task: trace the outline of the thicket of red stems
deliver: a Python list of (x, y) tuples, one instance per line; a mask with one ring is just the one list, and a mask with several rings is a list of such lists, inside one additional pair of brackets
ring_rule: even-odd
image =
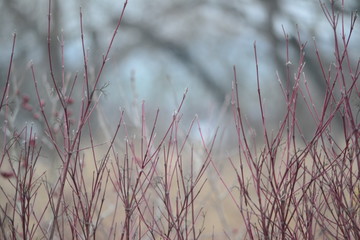
[[(122, 21), (127, 3), (126, 1), (107, 49), (102, 59), (98, 74), (92, 79), (90, 75), (83, 30), (82, 13), (80, 11), (80, 27), (83, 56), (83, 77), (76, 75), (71, 78), (66, 77), (66, 71), (64, 59), (64, 41), (60, 36), (62, 66), (56, 66), (52, 64), (51, 13), (51, 0), (48, 15), (48, 44), (49, 80), (40, 83), (34, 64), (30, 63), (30, 71), (35, 90), (35, 100), (19, 91), (19, 82), (11, 78), (13, 58), (15, 49), (16, 35), (14, 35), (8, 74), (1, 101), (2, 127), (1, 175), (4, 181), (1, 186), (0, 231), (1, 239), (140, 239), (148, 238), (177, 239), (198, 239), (203, 230), (203, 211), (195, 202), (205, 182), (203, 175), (209, 163), (213, 142), (208, 146), (203, 142), (206, 155), (195, 163), (194, 150), (188, 138), (194, 124), (199, 124), (196, 117), (186, 132), (180, 130), (181, 110), (186, 93), (177, 110), (169, 119), (169, 124), (164, 134), (156, 137), (159, 110), (148, 131), (149, 122), (145, 117), (145, 104), (143, 103), (139, 133), (128, 133), (124, 111), (119, 111), (119, 119), (116, 127), (106, 126), (108, 132), (114, 131), (108, 142), (99, 144), (98, 130), (93, 127), (105, 119), (98, 107), (103, 88), (100, 84), (102, 74), (108, 60), (112, 46)], [(30, 113), (34, 122), (16, 131), (15, 119), (20, 111)], [(47, 86), (53, 90), (52, 94), (44, 95)], [(48, 163), (44, 170), (40, 162), (45, 158)], [(54, 68), (61, 67), (60, 76), (55, 75)], [(37, 124), (41, 126), (41, 134), (34, 130)], [(56, 162), (60, 162), (60, 167), (56, 167)]]
[[(241, 109), (242, 104), (239, 100), (239, 90), (235, 68), (232, 100), (234, 117), (238, 139), (238, 157), (229, 159), (237, 177), (236, 191), (227, 188), (245, 224), (244, 238), (249, 239), (360, 239), (360, 174), (359, 170), (360, 160), (360, 105), (359, 78), (360, 70), (359, 51), (355, 52), (350, 48), (352, 35), (356, 28), (357, 14), (353, 13), (347, 26), (344, 13), (335, 11), (335, 1), (330, 1), (330, 7), (321, 2), (322, 10), (333, 32), (334, 55), (331, 63), (327, 66), (324, 62), (315, 38), (312, 43), (301, 42), (300, 33), (297, 38), (299, 49), (299, 59), (292, 59), (289, 55), (289, 36), (284, 32), (286, 43), (286, 79), (279, 79), (284, 101), (286, 108), (277, 130), (269, 129), (267, 122), (267, 114), (273, 106), (264, 102), (260, 82), (256, 43), (254, 45), (257, 80), (259, 109), (261, 113), (263, 145), (254, 142), (255, 136), (248, 131), (251, 127)], [(310, 89), (306, 73), (306, 64), (304, 60), (306, 51), (316, 51), (317, 63), (322, 73), (322, 80), (326, 88), (323, 95), (319, 97)], [(312, 135), (306, 133), (301, 123), (304, 119), (314, 127)], [(306, 109), (306, 115), (299, 116), (299, 110), (304, 105)], [(354, 53), (356, 58), (355, 63), (352, 59)]]
[[(315, 40), (311, 43), (303, 43), (298, 33), (299, 59), (291, 59), (288, 34), (284, 31), (286, 42), (286, 79), (279, 79), (285, 110), (277, 130), (269, 129), (268, 116), (270, 103), (265, 104), (262, 93), (256, 44), (254, 48), (258, 99), (262, 128), (253, 131), (242, 110), (235, 66), (232, 94), (232, 110), (238, 142), (238, 155), (228, 159), (235, 173), (235, 186), (226, 182), (224, 175), (229, 173), (221, 172), (212, 155), (216, 134), (211, 141), (204, 139), (199, 121), (196, 116), (185, 132), (180, 128), (186, 91), (178, 108), (170, 118), (163, 134), (158, 134), (158, 119), (162, 113), (158, 110), (151, 121), (146, 118), (144, 102), (141, 106), (140, 130), (131, 133), (126, 122), (126, 111), (120, 111), (117, 126), (108, 126), (99, 104), (105, 86), (101, 86), (101, 79), (127, 5), (126, 0), (110, 41), (95, 76), (91, 76), (83, 29), (83, 17), (80, 11), (80, 28), (83, 58), (83, 71), (81, 76), (66, 77), (66, 64), (64, 60), (64, 42), (61, 35), (59, 39), (63, 66), (54, 66), (52, 62), (51, 15), (51, 0), (49, 0), (48, 21), (48, 49), (49, 77), (40, 82), (35, 66), (31, 63), (29, 72), (35, 91), (32, 96), (21, 91), (21, 82), (11, 75), (17, 70), (12, 66), (16, 40), (15, 33), (5, 83), (0, 96), (1, 136), (0, 239), (199, 239), (207, 237), (215, 239), (217, 235), (204, 235), (205, 224), (206, 210), (197, 202), (207, 183), (208, 165), (212, 166), (233, 202), (233, 206), (243, 221), (234, 226), (240, 230), (233, 234), (224, 230), (224, 235), (229, 238), (258, 239), (360, 239), (360, 179), (359, 172), (360, 156), (359, 140), (360, 96), (358, 83), (360, 63), (351, 60), (350, 40), (355, 27), (357, 15), (351, 14), (349, 26), (345, 23), (345, 14), (335, 11), (334, 1), (329, 5), (321, 4), (325, 16), (333, 30), (334, 58), (328, 67), (324, 62)], [(326, 88), (322, 97), (315, 96), (307, 80), (304, 53), (310, 49), (315, 50), (318, 62)], [(189, 136), (197, 124), (202, 154), (196, 154), (199, 147), (194, 145)], [(31, 116), (33, 123), (28, 123), (22, 128), (18, 128), (16, 121), (23, 114)], [(304, 118), (314, 126), (313, 134), (306, 133), (301, 123)], [(109, 136), (107, 142), (100, 142), (98, 127)], [(255, 139), (254, 132), (262, 133), (262, 143)], [(299, 115), (299, 107), (305, 107), (307, 113)], [(55, 74), (54, 68), (61, 68), (60, 75)], [(51, 94), (46, 93), (48, 89), (53, 89)]]

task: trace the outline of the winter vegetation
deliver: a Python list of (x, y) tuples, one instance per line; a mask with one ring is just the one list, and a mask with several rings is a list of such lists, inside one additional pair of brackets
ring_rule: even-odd
[[(140, 9), (148, 9), (150, 16), (143, 15), (144, 21), (131, 18), (137, 11), (131, 4), (142, 4), (137, 1), (126, 0), (112, 8), (94, 1), (77, 10), (78, 23), (68, 22), (59, 14), (72, 3), (48, 0), (46, 6), (35, 3), (27, 9), (18, 1), (1, 1), (1, 18), (15, 18), (22, 22), (10, 41), (9, 24), (1, 28), (0, 126), (0, 239), (277, 239), (360, 239), (360, 91), (359, 87), (360, 66), (359, 29), (356, 1), (321, 1), (316, 5), (321, 13), (315, 18), (298, 10), (298, 14), (307, 17), (301, 22), (292, 22), (285, 16), (294, 11), (294, 7), (279, 0), (260, 1), (241, 7), (232, 1), (207, 4), (176, 1), (162, 5), (160, 1), (146, 2)], [(251, 28), (263, 31), (263, 35), (250, 46), (241, 41), (229, 48), (231, 40), (204, 43), (206, 47), (199, 47), (205, 38), (228, 32), (232, 35), (238, 34), (236, 22), (241, 18), (251, 22)], [(213, 45), (220, 45), (213, 49), (229, 56), (229, 64), (213, 58), (205, 51)], [(182, 25), (196, 20), (204, 24), (203, 29), (210, 27), (209, 35), (200, 37), (196, 33), (202, 27)], [(96, 7), (108, 14), (107, 18), (89, 17)], [(220, 16), (222, 21), (211, 20), (209, 25), (204, 19), (210, 16)], [(185, 88), (177, 79), (190, 77)], [(185, 19), (168, 21), (172, 16), (179, 17), (183, 14)], [(314, 31), (301, 32), (305, 24)], [(263, 14), (266, 9), (265, 17), (254, 18), (254, 14)], [(67, 35), (78, 42), (67, 42)], [(186, 45), (185, 41), (194, 41), (194, 45)], [(155, 28), (158, 20), (163, 28)], [(150, 56), (144, 59), (143, 50)], [(61, 30), (62, 21), (67, 28)], [(236, 59), (239, 50), (243, 55)], [(153, 67), (156, 71), (143, 70)], [(282, 6), (288, 10), (281, 13)], [(41, 14), (32, 12), (36, 8)], [(223, 64), (227, 70), (220, 70)]]

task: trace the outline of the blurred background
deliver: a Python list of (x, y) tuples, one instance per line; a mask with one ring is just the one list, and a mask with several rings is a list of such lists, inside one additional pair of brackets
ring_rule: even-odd
[[(324, 91), (324, 81), (315, 55), (313, 39), (316, 39), (326, 69), (333, 60), (333, 33), (322, 11), (319, 1), (309, 0), (294, 1), (282, 0), (171, 0), (129, 0), (124, 18), (110, 55), (110, 60), (105, 67), (99, 87), (104, 86), (101, 104), (106, 120), (115, 125), (119, 115), (114, 109), (124, 108), (135, 127), (139, 124), (139, 111), (143, 99), (150, 118), (154, 116), (156, 109), (160, 108), (160, 123), (169, 123), (171, 116), (181, 99), (185, 89), (189, 89), (183, 110), (185, 127), (197, 113), (205, 135), (212, 136), (219, 125), (223, 144), (227, 146), (236, 136), (228, 135), (233, 129), (230, 100), (233, 77), (233, 66), (236, 66), (239, 84), (241, 105), (248, 120), (256, 128), (260, 123), (253, 44), (256, 40), (263, 97), (266, 99), (266, 112), (270, 121), (276, 127), (281, 117), (281, 106), (285, 106), (277, 74), (284, 83), (286, 76), (286, 44), (283, 29), (289, 36), (289, 45), (292, 73), (296, 73), (299, 56), (299, 48), (297, 40), (297, 31), (299, 31), (303, 42), (307, 42), (305, 60), (306, 77), (315, 96), (321, 96)], [(83, 74), (83, 60), (80, 33), (80, 6), (83, 13), (85, 44), (88, 52), (90, 71), (94, 79), (97, 74), (123, 6), (123, 1), (106, 0), (68, 1), (53, 1), (52, 18), (52, 45), (55, 76), (61, 78), (61, 62), (60, 39), (64, 39), (65, 78), (73, 78), (78, 72), (80, 81)], [(48, 1), (44, 0), (25, 1), (21, 0), (0, 0), (0, 50), (1, 90), (5, 81), (11, 50), (13, 32), (17, 33), (17, 39), (12, 77), (18, 80), (17, 88), (24, 94), (35, 100), (29, 61), (33, 62), (39, 79), (46, 81), (49, 77), (47, 49), (47, 21)], [(352, 36), (351, 48), (358, 51), (349, 52), (354, 64), (358, 62), (360, 45), (360, 29), (357, 23)], [(346, 22), (349, 22), (351, 13), (360, 7), (360, 2), (356, 0), (347, 0), (345, 4)], [(19, 122), (31, 121), (32, 115), (24, 115), (17, 118)], [(52, 92), (51, 84), (43, 84), (45, 91)], [(322, 4), (329, 5), (329, 0), (324, 0)], [(336, 0), (339, 12), (341, 2)]]

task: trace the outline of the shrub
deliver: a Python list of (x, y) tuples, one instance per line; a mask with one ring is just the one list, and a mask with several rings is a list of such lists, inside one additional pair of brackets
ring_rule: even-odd
[[(286, 105), (285, 113), (276, 131), (268, 129), (266, 112), (269, 106), (263, 100), (259, 77), (259, 69), (255, 42), (254, 46), (257, 80), (259, 109), (261, 113), (263, 147), (258, 147), (260, 143), (254, 143), (255, 136), (246, 132), (252, 126), (247, 123), (241, 110), (236, 72), (234, 67), (234, 81), (232, 98), (234, 119), (237, 132), (239, 148), (238, 156), (229, 160), (237, 176), (236, 191), (228, 190), (244, 222), (246, 230), (243, 238), (251, 239), (358, 239), (360, 219), (359, 202), (360, 150), (359, 139), (359, 105), (353, 103), (359, 100), (360, 93), (358, 85), (360, 61), (358, 57), (355, 66), (351, 60), (349, 45), (357, 17), (356, 13), (351, 15), (350, 27), (345, 26), (344, 13), (335, 11), (335, 1), (331, 1), (330, 8), (323, 4), (322, 9), (333, 31), (334, 57), (332, 63), (326, 68), (314, 37), (313, 46), (326, 88), (325, 95), (321, 97), (320, 104), (315, 100), (319, 96), (314, 96), (309, 88), (304, 58), (307, 43), (302, 42), (298, 33), (299, 58), (293, 72), (293, 61), (288, 54), (286, 60), (286, 80), (279, 79), (284, 101)], [(301, 122), (303, 118), (315, 127), (312, 135), (307, 138)], [(298, 108), (302, 101), (307, 110), (306, 116), (299, 116)], [(289, 36), (284, 32), (286, 43), (286, 52), (289, 53)]]
[[(268, 105), (264, 100), (260, 81), (256, 42), (254, 48), (258, 100), (262, 126), (262, 143), (255, 139), (256, 132), (246, 120), (239, 97), (238, 77), (235, 66), (231, 103), (238, 150), (236, 157), (228, 157), (234, 176), (220, 169), (213, 153), (217, 131), (210, 141), (204, 137), (198, 118), (194, 118), (186, 131), (180, 127), (187, 90), (175, 112), (169, 118), (164, 133), (158, 134), (159, 109), (151, 121), (145, 113), (145, 102), (141, 106), (139, 129), (134, 131), (128, 126), (126, 112), (120, 109), (117, 126), (109, 126), (99, 104), (105, 86), (100, 86), (101, 78), (127, 6), (126, 0), (96, 76), (91, 78), (83, 31), (82, 15), (80, 11), (81, 38), (83, 55), (83, 78), (76, 75), (72, 78), (65, 77), (65, 69), (61, 68), (60, 75), (55, 74), (52, 58), (51, 19), (51, 0), (49, 1), (47, 46), (50, 77), (41, 83), (34, 64), (29, 65), (35, 91), (31, 96), (20, 91), (18, 79), (12, 77), (16, 37), (15, 33), (5, 84), (1, 92), (0, 112), (2, 128), (1, 134), (0, 187), (0, 239), (193, 239), (218, 238), (222, 232), (216, 232), (206, 225), (208, 209), (204, 208), (202, 199), (211, 197), (207, 192), (222, 193), (216, 182), (220, 181), (231, 201), (230, 210), (243, 220), (222, 233), (230, 239), (360, 239), (360, 190), (359, 103), (359, 87), (360, 59), (354, 64), (350, 59), (349, 45), (357, 18), (356, 14), (351, 14), (350, 25), (347, 29), (342, 12), (336, 12), (335, 2), (330, 0), (331, 6), (321, 5), (325, 16), (333, 30), (334, 54), (333, 62), (326, 68), (315, 39), (312, 43), (326, 88), (319, 105), (312, 92), (305, 73), (306, 69), (304, 55), (309, 43), (303, 43), (298, 32), (299, 58), (296, 65), (289, 55), (289, 38), (284, 29), (286, 54), (285, 79), (278, 78), (285, 105), (284, 114), (277, 130), (270, 130), (268, 126)], [(315, 126), (312, 135), (305, 134), (298, 108), (302, 101), (306, 109), (306, 121)], [(27, 114), (34, 120), (18, 130), (16, 119)], [(200, 143), (193, 142), (189, 136), (195, 131), (199, 135)], [(61, 51), (63, 56), (64, 41), (60, 37)], [(107, 141), (102, 141), (100, 131), (107, 137)], [(52, 88), (53, 92), (48, 94), (45, 88)], [(223, 203), (219, 202), (216, 207), (220, 210)]]

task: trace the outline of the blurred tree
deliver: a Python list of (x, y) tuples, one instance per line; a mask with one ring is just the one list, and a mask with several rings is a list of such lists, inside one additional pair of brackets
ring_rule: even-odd
[[(116, 96), (117, 101), (129, 98), (130, 76), (132, 71), (136, 72), (136, 85), (140, 99), (152, 99), (154, 105), (169, 104), (168, 99), (172, 99), (174, 93), (168, 87), (172, 87), (179, 96), (185, 87), (190, 86), (189, 100), (195, 112), (206, 115), (208, 104), (217, 108), (221, 106), (230, 90), (232, 78), (232, 66), (236, 65), (239, 73), (245, 106), (250, 112), (255, 106), (250, 103), (255, 97), (255, 69), (252, 43), (257, 40), (262, 82), (265, 88), (277, 87), (276, 70), (283, 81), (286, 77), (285, 42), (281, 25), (290, 36), (290, 50), (295, 72), (298, 51), (297, 30), (298, 26), (303, 42), (307, 42), (306, 61), (306, 76), (318, 92), (325, 91), (324, 84), (313, 48), (312, 36), (315, 36), (324, 61), (329, 64), (334, 53), (330, 52), (331, 43), (326, 35), (331, 33), (331, 29), (323, 30), (325, 20), (319, 3), (312, 1), (260, 0), (223, 1), (217, 0), (202, 0), (194, 1), (186, 0), (170, 1), (156, 0), (152, 1), (132, 0), (128, 6), (123, 24), (111, 55), (111, 63), (107, 66), (103, 81), (110, 81), (112, 87), (108, 92), (120, 90), (124, 93)], [(61, 79), (61, 59), (59, 39), (64, 33), (65, 47), (65, 67), (67, 72), (81, 71), (83, 64), (80, 41), (79, 6), (82, 5), (86, 45), (93, 74), (95, 74), (122, 6), (122, 2), (108, 0), (104, 1), (53, 1), (52, 18), (52, 45), (53, 62), (56, 78)], [(35, 0), (30, 2), (15, 0), (10, 1), (0, 0), (0, 20), (3, 24), (0, 32), (1, 47), (0, 67), (3, 78), (7, 65), (8, 54), (11, 44), (11, 35), (15, 30), (18, 35), (15, 60), (16, 74), (28, 79), (28, 74), (19, 74), (30, 59), (34, 60), (41, 72), (49, 74), (47, 50), (47, 2)], [(359, 1), (348, 0), (344, 10), (350, 19), (351, 13), (359, 8)], [(354, 32), (352, 44), (360, 45), (360, 34), (358, 28)], [(264, 97), (278, 97), (280, 101), (282, 96), (266, 90)], [(353, 56), (354, 64), (358, 61), (359, 53), (349, 53)], [(329, 4), (328, 0), (322, 4)], [(27, 81), (24, 86), (32, 81)]]

